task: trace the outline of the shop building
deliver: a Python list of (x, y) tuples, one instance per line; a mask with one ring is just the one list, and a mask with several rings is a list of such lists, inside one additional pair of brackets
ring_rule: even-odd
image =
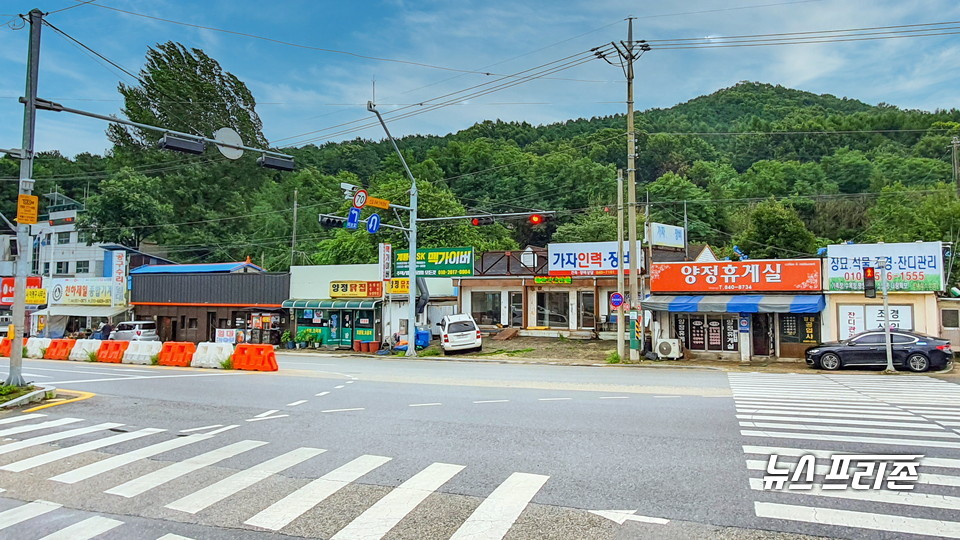
[(654, 312), (652, 332), (657, 351), (661, 340), (669, 340), (667, 348), (683, 350), (685, 357), (744, 361), (754, 358), (802, 358), (806, 348), (820, 342), (822, 322), (821, 316), (825, 303), (822, 287), (821, 259), (782, 259), (737, 261), (653, 263), (650, 277), (651, 296), (643, 302), (644, 308)]

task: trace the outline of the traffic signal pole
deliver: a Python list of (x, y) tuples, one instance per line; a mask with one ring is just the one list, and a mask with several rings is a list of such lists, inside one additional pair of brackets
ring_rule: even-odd
[(883, 298), (883, 309), (884, 315), (883, 319), (885, 339), (885, 344), (887, 364), (884, 373), (895, 373), (895, 369), (893, 365), (892, 340), (890, 322), (890, 316), (888, 294), (888, 280), (886, 267), (889, 259), (883, 257), (880, 264), (882, 294)]

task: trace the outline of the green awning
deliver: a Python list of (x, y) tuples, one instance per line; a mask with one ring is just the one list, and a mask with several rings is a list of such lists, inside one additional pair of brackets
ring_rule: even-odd
[(293, 299), (289, 299), (282, 302), (282, 307), (290, 309), (374, 309), (383, 301), (378, 299), (374, 300), (367, 299), (361, 300), (341, 300), (325, 299), (321, 300)]

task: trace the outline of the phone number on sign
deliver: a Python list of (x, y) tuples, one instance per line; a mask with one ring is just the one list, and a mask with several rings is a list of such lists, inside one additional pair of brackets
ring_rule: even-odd
[[(896, 273), (888, 272), (886, 276), (889, 281), (898, 278), (903, 281), (925, 281), (925, 272), (904, 272)], [(844, 280), (851, 281), (862, 280), (863, 276), (862, 272), (848, 272), (844, 274)]]

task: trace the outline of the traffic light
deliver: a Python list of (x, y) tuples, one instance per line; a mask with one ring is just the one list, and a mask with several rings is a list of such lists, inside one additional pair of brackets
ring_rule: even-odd
[(475, 217), (471, 219), (471, 224), (474, 226), (478, 226), (491, 225), (495, 223), (495, 219), (492, 217)]
[(346, 218), (337, 216), (323, 215), (319, 215), (319, 222), (321, 227), (328, 228), (343, 228), (346, 222)]
[(876, 287), (875, 268), (871, 267), (864, 267), (863, 271), (864, 283), (864, 289), (865, 297), (870, 298), (876, 298)]
[(541, 225), (545, 223), (549, 220), (549, 216), (543, 214), (539, 214), (535, 213), (528, 216), (528, 221), (531, 226), (536, 226)]

